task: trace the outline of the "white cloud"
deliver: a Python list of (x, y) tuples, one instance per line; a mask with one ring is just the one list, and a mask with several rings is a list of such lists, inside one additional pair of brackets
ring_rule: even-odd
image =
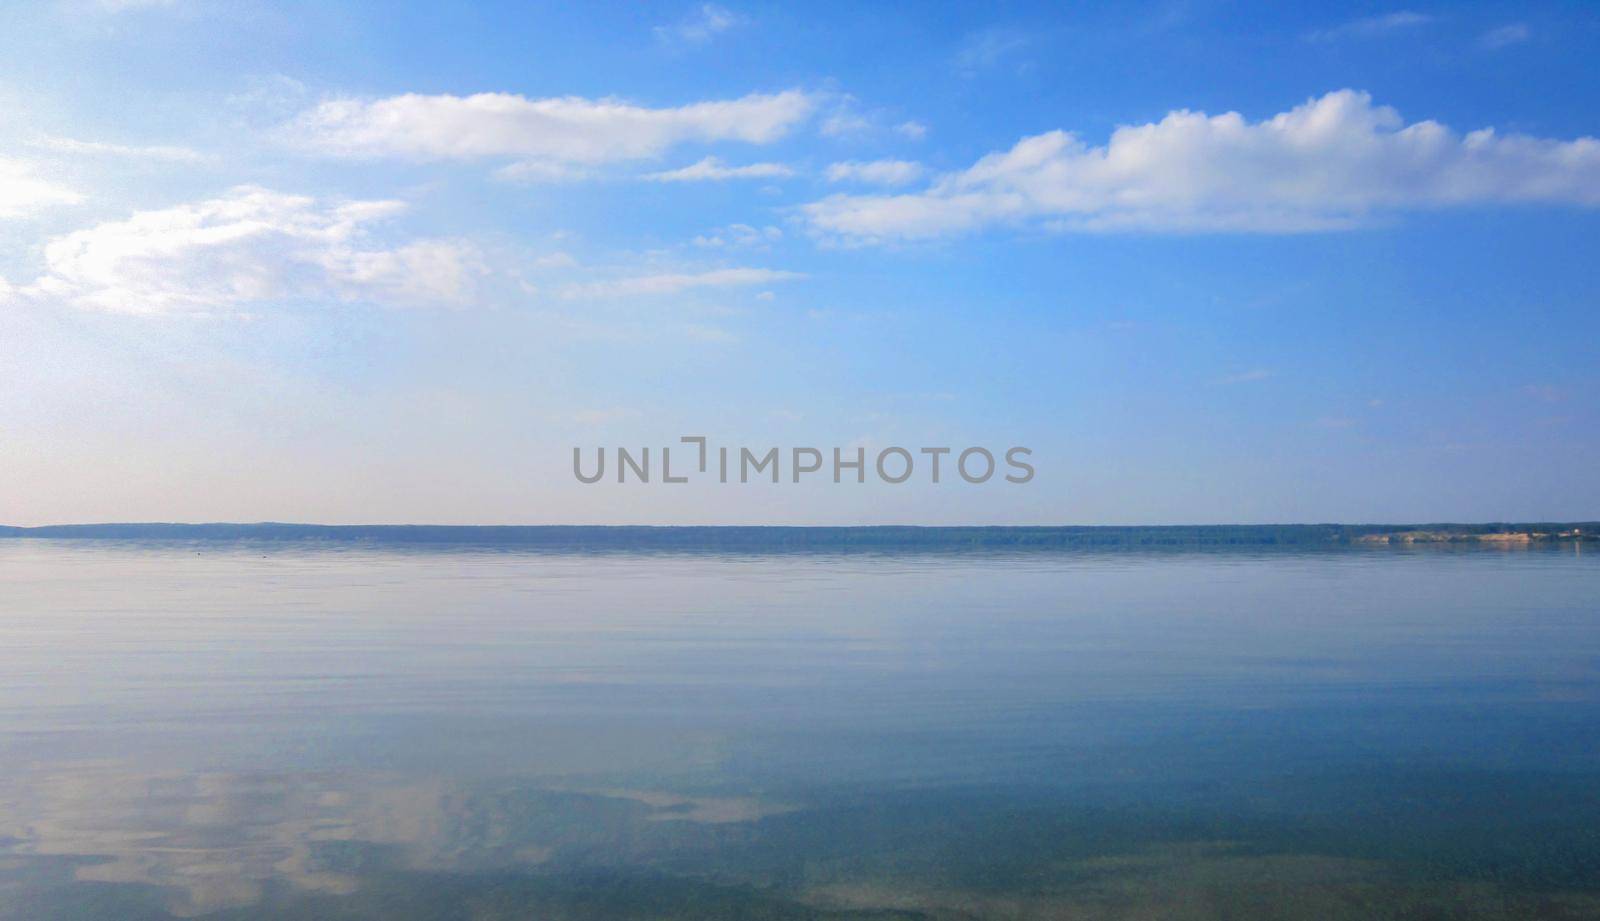
[(1018, 54), (1030, 44), (1030, 37), (1019, 30), (995, 27), (981, 30), (966, 37), (955, 56), (955, 64), (958, 70), (970, 77), (980, 71), (993, 68)]
[(1268, 369), (1257, 368), (1228, 375), (1221, 378), (1219, 382), (1225, 384), (1236, 384), (1258, 382), (1275, 377), (1275, 371)]
[(770, 225), (762, 228), (740, 223), (736, 223), (695, 237), (692, 242), (696, 246), (707, 248), (766, 248), (772, 243), (783, 238), (783, 231), (778, 227)]
[(1306, 36), (1310, 41), (1327, 42), (1351, 38), (1373, 38), (1417, 27), (1434, 21), (1434, 17), (1411, 11), (1398, 11), (1353, 20), (1331, 28), (1311, 32)]
[(894, 130), (905, 138), (912, 140), (920, 140), (927, 136), (928, 128), (923, 124), (913, 120), (907, 120), (896, 125)]
[(926, 126), (916, 121), (906, 120), (890, 125), (891, 113), (885, 110), (864, 108), (859, 99), (847, 93), (837, 93), (821, 97), (826, 108), (819, 118), (818, 133), (824, 137), (847, 140), (892, 133), (911, 140), (920, 140), (927, 134)]
[(508, 93), (485, 93), (468, 96), (408, 94), (370, 101), (348, 99), (327, 101), (302, 114), (283, 131), (286, 141), (315, 152), (352, 157), (393, 157), (425, 160), (511, 158), (529, 161), (524, 171), (560, 174), (569, 167), (651, 158), (683, 143), (730, 141), (763, 144), (778, 140), (813, 111), (815, 100), (802, 90), (791, 90), (773, 94), (752, 94), (738, 99), (702, 102), (671, 108), (648, 108), (613, 99), (592, 100), (578, 97), (532, 99)]
[(841, 162), (830, 165), (825, 173), (831, 182), (853, 182), (892, 186), (905, 185), (920, 179), (926, 172), (921, 164), (909, 161), (886, 159), (868, 162)]
[(786, 165), (775, 163), (757, 163), (740, 166), (729, 166), (716, 157), (710, 155), (691, 165), (677, 169), (647, 174), (644, 178), (654, 181), (665, 182), (719, 181), (733, 179), (768, 178), (786, 178), (794, 175), (794, 170)]
[(1158, 123), (1119, 127), (1104, 146), (1091, 147), (1063, 130), (1024, 138), (1012, 148), (985, 156), (967, 170), (942, 176), (924, 191), (897, 195), (836, 195), (803, 207), (815, 231), (857, 242), (933, 237), (971, 231), (990, 225), (1039, 223), (1060, 230), (1289, 232), (1348, 228), (1379, 214), (1396, 210), (1504, 203), (1557, 203), (1600, 206), (1600, 140), (1590, 137), (1561, 141), (1481, 130), (1462, 135), (1432, 120), (1406, 124), (1395, 109), (1373, 105), (1368, 94), (1342, 89), (1260, 122), (1249, 122), (1236, 112), (1213, 116), (1185, 110), (1171, 112)]
[(61, 184), (38, 176), (33, 165), (25, 161), (0, 157), (0, 219), (26, 217), (45, 207), (80, 203), (84, 198), (81, 194)]
[(274, 74), (247, 76), (237, 90), (225, 96), (222, 103), (238, 117), (249, 121), (253, 124), (265, 124), (255, 120), (264, 118), (278, 123), (304, 109), (310, 97), (308, 88), (303, 82), (283, 74)]
[(826, 137), (841, 138), (864, 134), (872, 131), (874, 127), (872, 120), (859, 112), (845, 108), (834, 112), (823, 119), (819, 127), (819, 133)]
[(1480, 42), (1484, 47), (1492, 50), (1527, 41), (1531, 38), (1531, 31), (1526, 24), (1518, 22), (1505, 25), (1488, 31), (1481, 36)]
[(536, 268), (545, 269), (556, 269), (575, 268), (578, 264), (576, 258), (563, 251), (558, 251), (539, 256), (533, 260), (533, 264)]
[(719, 35), (743, 23), (743, 17), (723, 7), (709, 3), (700, 5), (690, 17), (679, 23), (671, 26), (659, 26), (654, 29), (656, 37), (663, 42), (695, 45), (703, 45)]
[(160, 145), (148, 146), (134, 146), (103, 142), (85, 141), (70, 138), (53, 136), (42, 136), (33, 142), (35, 146), (62, 153), (82, 155), (99, 155), (179, 162), (197, 162), (204, 159), (199, 153), (184, 147)]
[(570, 299), (670, 294), (692, 289), (750, 286), (803, 278), (801, 273), (761, 268), (731, 268), (692, 273), (665, 273), (570, 285), (563, 289), (562, 295)]
[(702, 324), (687, 324), (682, 327), (683, 334), (691, 340), (708, 343), (733, 343), (740, 340), (737, 335), (721, 327)]
[(473, 279), (484, 271), (479, 255), (469, 244), (444, 240), (419, 240), (388, 248), (366, 241), (368, 226), (404, 210), (398, 201), (357, 201), (321, 204), (311, 197), (285, 194), (254, 187), (240, 187), (219, 198), (134, 214), (126, 220), (106, 222), (53, 239), (44, 249), (46, 273), (18, 294), (86, 309), (151, 315), (236, 313), (263, 302), (304, 300), (364, 301), (388, 304), (458, 303), (468, 295)]
[(592, 170), (567, 164), (542, 161), (522, 161), (509, 164), (494, 171), (493, 176), (497, 179), (509, 182), (527, 184), (537, 184), (567, 182), (590, 178), (595, 174)]
[(98, 0), (98, 5), (104, 10), (111, 12), (120, 12), (133, 9), (158, 7), (174, 5), (175, 0)]

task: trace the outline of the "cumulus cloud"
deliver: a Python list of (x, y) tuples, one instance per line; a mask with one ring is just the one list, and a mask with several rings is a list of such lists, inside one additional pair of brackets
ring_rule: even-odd
[(682, 143), (735, 141), (762, 145), (779, 139), (813, 112), (815, 100), (803, 91), (791, 90), (773, 94), (753, 94), (730, 100), (700, 102), (677, 107), (651, 108), (612, 99), (569, 97), (534, 99), (507, 93), (483, 93), (469, 96), (408, 94), (375, 100), (329, 100), (302, 114), (283, 130), (284, 139), (311, 152), (354, 157), (389, 157), (429, 160), (517, 159), (532, 164), (523, 169), (535, 175), (558, 175), (571, 168), (655, 157)]
[(803, 274), (789, 271), (760, 268), (727, 268), (693, 273), (664, 273), (569, 285), (561, 292), (564, 297), (574, 299), (670, 294), (692, 289), (751, 286), (804, 278)]
[(27, 217), (46, 207), (79, 203), (84, 199), (81, 194), (54, 181), (38, 176), (33, 165), (25, 161), (0, 157), (0, 219)]
[(908, 184), (922, 178), (925, 171), (921, 164), (909, 161), (885, 159), (876, 161), (862, 162), (851, 161), (835, 163), (829, 166), (826, 173), (828, 180), (834, 182), (853, 182), (880, 185), (895, 186)]
[(255, 187), (239, 187), (218, 198), (135, 214), (126, 220), (105, 222), (53, 239), (44, 248), (45, 273), (30, 285), (14, 289), (21, 296), (86, 309), (149, 315), (238, 313), (262, 303), (304, 300), (364, 301), (387, 304), (448, 304), (463, 301), (483, 267), (476, 250), (464, 242), (424, 239), (386, 248), (368, 240), (368, 227), (403, 210), (398, 201), (357, 201), (322, 204), (310, 196), (290, 195)]
[(787, 178), (794, 175), (794, 170), (786, 165), (775, 163), (757, 163), (740, 166), (729, 166), (716, 157), (709, 156), (693, 164), (682, 168), (648, 174), (643, 178), (661, 182), (689, 182), (760, 178)]
[(999, 224), (1044, 226), (1057, 230), (1290, 232), (1349, 228), (1383, 212), (1481, 204), (1548, 203), (1600, 206), (1600, 140), (1590, 137), (1564, 141), (1479, 130), (1462, 135), (1432, 120), (1407, 124), (1393, 108), (1374, 105), (1367, 94), (1343, 89), (1256, 123), (1232, 112), (1214, 116), (1185, 110), (1170, 112), (1161, 122), (1117, 128), (1104, 146), (1089, 146), (1069, 132), (1055, 131), (1022, 139), (1012, 149), (988, 154), (967, 170), (944, 175), (922, 191), (895, 195), (836, 195), (802, 207), (814, 231), (856, 242), (937, 237)]

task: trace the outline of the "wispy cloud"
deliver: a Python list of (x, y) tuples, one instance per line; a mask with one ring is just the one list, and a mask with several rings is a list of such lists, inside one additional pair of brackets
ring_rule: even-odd
[(580, 410), (558, 417), (558, 421), (565, 421), (587, 426), (603, 426), (618, 422), (636, 419), (643, 415), (639, 410), (625, 407), (609, 407)]
[(1590, 136), (1566, 141), (1478, 130), (1462, 135), (1432, 120), (1407, 124), (1393, 108), (1374, 105), (1366, 93), (1343, 89), (1256, 123), (1232, 112), (1214, 116), (1186, 110), (1174, 111), (1157, 123), (1119, 127), (1104, 146), (1090, 146), (1064, 130), (1024, 138), (1010, 149), (990, 154), (966, 170), (942, 176), (924, 191), (892, 195), (835, 195), (802, 208), (814, 231), (855, 243), (948, 236), (995, 225), (1034, 225), (1069, 231), (1303, 232), (1357, 227), (1373, 215), (1397, 210), (1514, 203), (1600, 204), (1600, 141)]
[(565, 251), (555, 251), (534, 258), (532, 264), (536, 269), (560, 269), (573, 268), (578, 265), (577, 259)]
[(567, 163), (538, 160), (512, 162), (493, 171), (494, 178), (507, 182), (531, 185), (577, 181), (591, 178), (596, 175), (596, 170), (589, 167)]
[(993, 27), (972, 33), (965, 37), (954, 56), (954, 64), (959, 73), (969, 76), (998, 67), (1015, 59), (1030, 43), (1030, 37), (1025, 33), (1011, 28)]
[(736, 334), (722, 327), (705, 324), (687, 324), (682, 327), (683, 334), (688, 338), (697, 342), (719, 344), (728, 344), (738, 342), (739, 338)]
[(780, 227), (770, 226), (759, 228), (741, 223), (736, 223), (695, 237), (692, 242), (695, 246), (712, 249), (729, 248), (765, 248), (783, 237), (783, 232)]
[(818, 133), (825, 137), (841, 139), (857, 139), (865, 137), (894, 135), (911, 140), (921, 140), (928, 134), (927, 126), (917, 121), (905, 119), (897, 113), (865, 106), (858, 98), (846, 92), (824, 96), (825, 107), (818, 120)]
[(309, 196), (290, 195), (255, 187), (238, 187), (223, 197), (162, 209), (137, 212), (125, 220), (104, 222), (54, 239), (44, 247), (46, 274), (14, 293), (27, 298), (84, 309), (150, 315), (210, 315), (236, 313), (257, 305), (293, 301), (361, 301), (394, 305), (462, 303), (474, 279), (485, 270), (474, 246), (450, 240), (417, 240), (386, 246), (368, 239), (368, 228), (405, 210), (402, 202), (387, 200), (322, 203)]
[(1374, 38), (1412, 29), (1435, 21), (1435, 17), (1411, 11), (1397, 11), (1357, 19), (1329, 28), (1314, 31), (1305, 35), (1308, 40), (1316, 42), (1328, 42), (1349, 39)]
[(61, 153), (92, 156), (108, 156), (124, 158), (178, 162), (198, 162), (204, 158), (201, 154), (189, 148), (163, 145), (141, 146), (82, 140), (47, 135), (36, 138), (33, 142), (33, 146)]
[(1267, 380), (1276, 376), (1275, 371), (1268, 369), (1258, 368), (1227, 375), (1219, 379), (1219, 383), (1228, 385), (1257, 382)]
[(876, 127), (871, 119), (855, 110), (847, 109), (831, 113), (822, 119), (819, 128), (819, 133), (826, 137), (845, 137), (869, 133)]
[(706, 3), (700, 5), (689, 17), (675, 24), (655, 27), (654, 32), (658, 40), (669, 44), (702, 45), (743, 23), (745, 19), (737, 13), (715, 4)]
[(134, 9), (170, 6), (175, 5), (176, 0), (97, 0), (97, 7), (108, 12), (120, 12)]
[(1485, 48), (1492, 50), (1528, 41), (1531, 37), (1531, 30), (1525, 23), (1518, 22), (1507, 24), (1487, 31), (1480, 38), (1480, 44)]
[(761, 285), (804, 278), (803, 273), (763, 268), (726, 268), (693, 273), (660, 273), (569, 285), (562, 292), (562, 296), (571, 299), (579, 299), (671, 294), (699, 288), (719, 288)]
[(485, 93), (468, 96), (407, 94), (375, 100), (329, 100), (302, 114), (280, 133), (286, 142), (309, 152), (354, 157), (432, 160), (518, 159), (523, 175), (514, 178), (568, 176), (574, 168), (655, 157), (683, 143), (737, 142), (763, 144), (778, 140), (812, 113), (816, 101), (807, 92), (793, 90), (772, 94), (752, 94), (737, 99), (699, 102), (677, 107), (651, 108), (612, 99), (565, 97), (534, 99), (507, 93)]
[(853, 182), (878, 185), (896, 186), (908, 184), (922, 178), (926, 170), (921, 164), (909, 161), (885, 159), (876, 161), (862, 162), (850, 161), (835, 163), (827, 167), (826, 176), (830, 182)]
[(685, 182), (718, 181), (737, 179), (774, 178), (786, 178), (794, 176), (794, 170), (786, 165), (775, 163), (757, 163), (739, 166), (729, 166), (716, 157), (709, 156), (693, 164), (677, 169), (647, 174), (644, 178), (660, 182)]
[(40, 176), (36, 165), (23, 160), (0, 157), (0, 219), (28, 217), (43, 209), (54, 206), (76, 204), (83, 201), (83, 194), (57, 181)]
[(897, 124), (894, 128), (895, 132), (910, 140), (921, 140), (927, 136), (928, 128), (923, 124), (913, 120), (908, 120)]

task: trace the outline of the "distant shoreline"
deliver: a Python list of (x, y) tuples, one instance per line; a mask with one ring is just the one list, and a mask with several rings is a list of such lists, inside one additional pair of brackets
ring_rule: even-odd
[(612, 526), (556, 525), (505, 526), (248, 524), (118, 523), (22, 527), (0, 526), (0, 538), (203, 541), (309, 541), (436, 545), (483, 545), (558, 549), (785, 550), (835, 551), (909, 549), (964, 550), (1018, 550), (1125, 547), (1306, 547), (1441, 544), (1513, 546), (1600, 541), (1600, 522), (1527, 522), (1469, 524), (1070, 526), (816, 526)]

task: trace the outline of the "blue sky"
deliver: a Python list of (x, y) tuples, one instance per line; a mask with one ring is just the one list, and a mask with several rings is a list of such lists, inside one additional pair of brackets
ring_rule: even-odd
[[(1311, 5), (1200, 3), (1053, 5), (434, 4), (59, 0), (0, 10), (0, 521), (235, 520), (500, 523), (1121, 523), (1489, 520), (1600, 517), (1595, 231), (1600, 230), (1600, 11), (1587, 4)], [(1038, 475), (1029, 484), (578, 485), (571, 447), (669, 445), (686, 433), (734, 446), (1030, 446)]]

